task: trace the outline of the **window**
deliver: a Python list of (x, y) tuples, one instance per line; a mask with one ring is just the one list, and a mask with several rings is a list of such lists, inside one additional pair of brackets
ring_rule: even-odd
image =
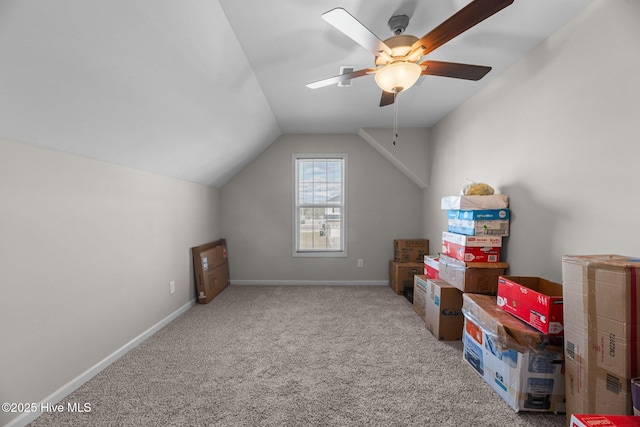
[(293, 256), (347, 256), (346, 245), (346, 154), (321, 154), (317, 155), (303, 154), (294, 154), (294, 245)]

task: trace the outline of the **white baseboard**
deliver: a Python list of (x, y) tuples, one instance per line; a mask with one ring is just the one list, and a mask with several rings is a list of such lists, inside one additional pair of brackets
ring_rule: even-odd
[(329, 285), (344, 286), (349, 285), (384, 286), (388, 286), (389, 282), (388, 280), (367, 280), (357, 281), (359, 280), (351, 281), (325, 281), (303, 280), (232, 280), (229, 282), (233, 285)]
[[(197, 301), (194, 299), (173, 312), (145, 331), (105, 358), (54, 392), (38, 404), (38, 408), (42, 408), (46, 404), (54, 404), (59, 402), (92, 378), (97, 374), (128, 352), (137, 346), (180, 315), (196, 305)], [(5, 427), (22, 427), (33, 421), (42, 414), (40, 411), (24, 413), (10, 421)]]

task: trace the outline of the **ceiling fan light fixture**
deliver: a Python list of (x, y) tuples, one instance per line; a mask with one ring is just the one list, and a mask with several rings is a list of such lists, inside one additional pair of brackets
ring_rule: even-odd
[(376, 72), (375, 76), (375, 80), (377, 84), (383, 91), (388, 92), (396, 93), (409, 88), (415, 84), (422, 72), (422, 68), (417, 63), (402, 61), (398, 61), (385, 66)]

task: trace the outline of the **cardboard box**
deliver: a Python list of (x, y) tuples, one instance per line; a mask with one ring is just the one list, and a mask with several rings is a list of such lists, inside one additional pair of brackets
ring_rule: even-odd
[(414, 287), (414, 276), (423, 274), (423, 263), (409, 262), (399, 262), (392, 259), (389, 264), (389, 285), (394, 292), (398, 295), (404, 295), (404, 287)]
[(454, 219), (476, 221), (495, 221), (510, 220), (510, 209), (495, 209), (493, 210), (447, 210), (447, 219)]
[(508, 203), (509, 203), (507, 195), (501, 194), (496, 194), (492, 195), (484, 195), (464, 196), (460, 195), (456, 196), (446, 196), (441, 199), (441, 209), (446, 210), (495, 210), (508, 208)]
[(509, 229), (510, 209), (501, 209), (499, 210), (447, 210), (448, 227), (448, 231), (466, 235), (484, 235), (509, 236)]
[(442, 238), (443, 242), (447, 242), (466, 247), (502, 247), (502, 236), (471, 236), (448, 232), (444, 231), (442, 234)]
[(563, 338), (543, 334), (534, 328), (506, 312), (497, 305), (495, 296), (481, 294), (463, 293), (463, 312), (465, 316), (469, 317), (476, 323), (482, 326), (496, 341), (500, 346), (516, 349), (520, 352), (533, 351), (543, 351), (549, 349), (558, 353), (563, 352)]
[(228, 286), (230, 281), (227, 257), (227, 248), (225, 238), (220, 240), (196, 247), (191, 248), (194, 267), (194, 271), (198, 302), (204, 304), (208, 303)]
[(442, 254), (452, 257), (461, 261), (470, 262), (500, 262), (501, 247), (477, 247), (461, 246), (451, 242), (443, 241), (442, 250)]
[(630, 379), (639, 376), (640, 350), (640, 258), (607, 254), (600, 255), (564, 256), (562, 262), (564, 310), (564, 330), (567, 388), (567, 412), (573, 414), (632, 414)]
[(509, 220), (488, 220), (490, 221), (481, 220), (448, 219), (448, 226), (447, 230), (450, 232), (473, 236), (480, 235), (509, 236)]
[[(463, 352), (463, 360), (467, 361), (481, 376), (484, 380), (514, 411), (553, 412), (564, 412), (565, 383), (562, 361), (562, 347), (548, 347), (543, 350), (535, 350), (527, 345), (527, 337), (539, 336), (531, 340), (538, 345), (546, 340), (545, 336), (529, 326), (496, 307), (494, 298), (484, 295), (475, 295), (480, 298), (477, 302), (466, 297), (470, 294), (465, 294), (463, 306), (464, 319)], [(490, 310), (481, 314), (485, 306)], [(519, 342), (510, 335), (518, 336)], [(476, 305), (470, 309), (469, 304)]]
[(424, 260), (424, 273), (428, 278), (433, 279), (439, 279), (439, 255), (425, 255)]
[(562, 285), (551, 281), (536, 277), (500, 276), (498, 282), (498, 294), (497, 303), (502, 309), (526, 322), (543, 333), (553, 335), (563, 335), (563, 306)]
[(394, 260), (401, 262), (422, 262), (425, 255), (429, 254), (429, 239), (398, 239), (394, 240)]
[(464, 319), (462, 312), (462, 292), (453, 286), (444, 281), (435, 279), (428, 279), (426, 283), (426, 297), (424, 313), (425, 326), (438, 340), (445, 341), (453, 341), (462, 339), (462, 335)]
[(459, 260), (469, 262), (499, 262), (502, 243), (502, 236), (469, 236), (445, 231), (442, 234), (442, 254), (446, 255)]
[(414, 278), (413, 306), (414, 311), (424, 320), (425, 311), (426, 295), (427, 280), (427, 276), (423, 275), (415, 275)]
[(496, 294), (497, 290), (499, 276), (504, 274), (509, 265), (504, 262), (488, 263), (466, 262), (441, 254), (439, 261), (439, 278), (451, 284), (463, 292), (484, 293)]
[(636, 416), (622, 415), (610, 415), (588, 414), (573, 414), (570, 419), (570, 427), (640, 427), (640, 417)]

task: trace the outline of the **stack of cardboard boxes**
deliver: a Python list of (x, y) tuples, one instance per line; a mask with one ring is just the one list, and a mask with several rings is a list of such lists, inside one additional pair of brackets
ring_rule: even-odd
[(496, 293), (498, 276), (504, 272), (508, 265), (500, 261), (500, 251), (502, 244), (502, 237), (509, 234), (509, 221), (508, 198), (504, 195), (490, 196), (453, 196), (443, 198), (441, 208), (447, 210), (448, 222), (448, 229), (443, 232), (442, 249), (440, 255), (429, 255), (424, 257), (424, 275), (416, 277), (414, 281), (414, 295), (424, 295), (424, 300), (416, 299), (413, 305), (418, 304), (418, 313), (423, 312), (426, 327), (438, 340), (462, 340), (464, 318), (462, 312), (463, 292)]
[[(537, 278), (505, 276), (508, 265), (501, 258), (502, 239), (509, 235), (509, 212), (507, 195), (489, 196), (452, 196), (443, 198), (441, 208), (447, 210), (448, 230), (443, 233), (442, 253), (440, 257), (439, 276), (463, 292), (462, 312), (464, 316), (463, 339), (463, 357), (507, 404), (515, 411), (564, 412), (565, 385), (562, 364), (563, 355), (562, 330), (562, 294), (560, 285)], [(559, 319), (550, 320), (560, 309)], [(550, 302), (551, 296), (558, 297)]]
[(430, 255), (424, 258), (424, 274), (414, 278), (414, 310), (424, 318), (426, 327), (439, 340), (463, 340), (463, 357), (514, 411), (564, 412), (565, 385), (563, 368), (562, 313), (562, 300), (561, 285), (538, 278), (505, 276), (508, 265), (501, 260), (502, 238), (509, 235), (509, 219), (508, 198), (504, 195), (489, 196), (453, 196), (443, 198), (441, 208), (447, 211), (448, 227), (442, 236), (442, 251), (438, 256)]
[(394, 240), (394, 259), (389, 262), (389, 285), (394, 292), (398, 295), (405, 295), (412, 302), (414, 276), (421, 274), (423, 267), (423, 261), (425, 254), (429, 254), (429, 239), (416, 238), (414, 239), (398, 239)]
[(442, 209), (447, 209), (448, 229), (443, 234), (441, 254), (424, 256), (422, 274), (414, 277), (414, 310), (425, 320), (425, 326), (439, 340), (463, 339), (463, 358), (514, 411), (566, 412), (568, 425), (584, 426), (607, 422), (611, 425), (640, 425), (628, 424), (632, 412), (631, 379), (640, 376), (640, 258), (616, 255), (564, 256), (562, 262), (563, 285), (538, 277), (505, 275), (508, 264), (501, 262), (501, 238), (509, 235), (509, 210), (506, 196), (455, 196), (443, 198)]
[(439, 277), (463, 292), (468, 292), (488, 294), (495, 294), (497, 290), (497, 279), (508, 268), (508, 264), (501, 262), (502, 238), (509, 235), (509, 219), (508, 196), (500, 194), (488, 196), (453, 196), (443, 197), (440, 208), (447, 211), (448, 229), (442, 233), (442, 252), (439, 258)]
[(562, 260), (563, 285), (536, 277), (499, 276), (497, 298), (464, 293), (463, 313), (465, 317), (464, 336), (464, 357), (514, 410), (567, 412), (567, 425), (625, 425), (630, 422), (640, 423), (629, 416), (633, 414), (631, 379), (640, 376), (640, 258), (608, 254), (596, 255), (564, 256)]

